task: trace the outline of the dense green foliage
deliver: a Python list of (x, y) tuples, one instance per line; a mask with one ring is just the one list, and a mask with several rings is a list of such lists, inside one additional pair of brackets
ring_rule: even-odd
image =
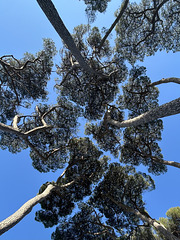
[[(170, 231), (177, 237), (180, 237), (180, 207), (174, 207), (170, 208), (166, 213), (167, 218), (166, 216), (166, 218), (161, 217), (160, 219), (159, 217), (159, 221)], [(161, 234), (159, 234), (162, 239), (165, 239), (163, 235)]]
[(86, 10), (85, 10), (88, 17), (91, 23), (92, 22), (95, 20), (96, 16), (96, 12), (101, 12), (99, 13), (105, 12), (106, 9), (108, 5), (108, 2), (112, 1), (110, 0), (84, 0), (84, 3), (87, 5)]
[[(53, 60), (56, 50), (53, 42), (48, 39), (44, 40), (44, 49), (35, 56), (27, 52), (22, 60), (18, 60), (11, 56), (0, 57), (1, 123), (7, 123), (11, 120), (11, 125), (0, 125), (0, 147), (14, 153), (29, 148), (33, 167), (40, 172), (56, 171), (58, 169), (65, 169), (55, 182), (42, 184), (38, 194), (43, 192), (49, 184), (56, 186), (56, 190), (40, 203), (42, 209), (36, 212), (36, 220), (43, 223), (46, 228), (58, 226), (52, 236), (52, 240), (67, 239), (130, 239), (155, 239), (155, 235), (147, 223), (145, 224), (137, 213), (150, 217), (147, 213), (143, 196), (144, 192), (153, 190), (155, 186), (153, 179), (148, 173), (159, 175), (167, 171), (159, 145), (163, 128), (162, 120), (157, 119), (135, 127), (131, 126), (122, 129), (107, 122), (107, 111), (112, 119), (122, 123), (126, 115), (131, 119), (158, 107), (158, 89), (152, 85), (144, 67), (135, 65), (136, 60), (142, 60), (147, 55), (153, 55), (157, 50), (179, 51), (179, 42), (180, 28), (178, 15), (180, 6), (178, 1), (142, 0), (141, 4), (129, 3), (116, 27), (117, 38), (115, 49), (113, 43), (106, 39), (101, 49), (99, 49), (104, 33), (96, 27), (82, 25), (75, 27), (72, 36), (77, 47), (86, 62), (95, 73), (90, 74), (82, 68), (64, 42), (61, 51), (61, 62), (56, 64), (56, 72), (59, 78), (55, 86), (58, 96), (56, 104), (49, 106), (47, 99), (47, 84), (52, 70)], [(179, 208), (169, 209), (166, 219), (160, 219), (169, 232), (179, 237)], [(84, 1), (87, 6), (86, 11), (91, 21), (95, 19), (95, 11), (104, 12), (110, 1)], [(29, 107), (29, 101), (37, 103), (34, 112), (30, 115), (21, 114), (18, 106)], [(139, 172), (135, 167), (143, 164), (147, 169), (146, 173)], [(85, 122), (85, 137), (79, 134), (79, 129)], [(112, 154), (112, 160), (106, 154)], [(162, 233), (158, 232), (159, 236), (163, 238)], [(132, 65), (127, 65), (127, 59)]]
[(148, 56), (152, 55), (159, 50), (164, 50), (169, 51), (171, 50), (175, 52), (179, 49), (180, 45), (179, 36), (180, 31), (179, 26), (179, 14), (180, 6), (179, 1), (160, 1), (142, 0), (139, 4), (135, 3), (129, 4), (126, 10), (126, 14), (123, 15), (116, 28), (118, 37), (116, 41), (117, 51), (133, 64), (137, 59), (142, 60), (144, 59), (144, 56)]
[(1, 90), (1, 94), (0, 103), (1, 107), (0, 114), (0, 121), (4, 123), (13, 118), (17, 112), (17, 107), (20, 106), (26, 107), (30, 107), (30, 102), (38, 99), (43, 100), (47, 100), (47, 82), (50, 78), (52, 68), (53, 64), (53, 58), (56, 53), (56, 49), (54, 44), (52, 40), (48, 39), (44, 39), (43, 50), (39, 52), (35, 55), (29, 53), (25, 53), (23, 58), (19, 60), (12, 55), (2, 56), (0, 59), (0, 70)]

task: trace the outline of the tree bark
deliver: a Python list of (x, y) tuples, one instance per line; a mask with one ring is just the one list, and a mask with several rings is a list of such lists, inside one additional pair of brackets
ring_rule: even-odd
[(19, 222), (28, 214), (31, 212), (32, 208), (40, 202), (48, 197), (56, 187), (51, 184), (45, 189), (45, 191), (44, 192), (36, 196), (28, 201), (22, 206), (13, 214), (1, 222), (0, 223), (0, 235), (1, 235), (13, 227)]
[(98, 48), (99, 52), (100, 51), (103, 45), (107, 38), (114, 28), (121, 18), (126, 9), (129, 2), (129, 0), (124, 0), (122, 4), (121, 3), (121, 7), (120, 12), (115, 20), (111, 26), (106, 33), (101, 42)]
[(89, 66), (81, 54), (79, 50), (76, 46), (74, 41), (71, 35), (68, 30), (64, 24), (57, 11), (51, 0), (37, 0), (38, 3), (44, 13), (54, 28), (58, 34), (62, 39), (76, 59), (79, 63), (82, 68), (91, 75), (95, 75), (95, 71), (91, 68)]
[(159, 85), (165, 83), (171, 83), (169, 82), (180, 84), (180, 78), (170, 77), (172, 78), (165, 78), (167, 79), (164, 78), (158, 81), (151, 83), (150, 86), (154, 86)]
[(141, 213), (141, 212), (136, 209), (134, 209), (121, 203), (122, 202), (117, 202), (115, 199), (108, 195), (107, 196), (108, 198), (118, 206), (124, 210), (124, 211), (135, 214), (138, 218), (140, 218), (143, 222), (147, 222), (148, 223), (158, 231), (162, 233), (164, 237), (168, 240), (179, 240), (179, 239), (166, 229), (162, 224), (158, 222), (154, 219), (152, 219), (147, 213), (146, 215)]
[(179, 162), (171, 161), (163, 160), (153, 156), (152, 157), (151, 156), (152, 160), (158, 163), (160, 163), (166, 165), (172, 166), (178, 168), (180, 168), (180, 163)]
[(0, 124), (0, 131), (12, 133), (17, 135), (18, 136), (22, 136), (20, 137), (24, 136), (24, 133), (20, 132), (21, 131), (16, 128), (14, 128), (5, 124), (1, 123)]
[(144, 158), (149, 157), (153, 160), (152, 161), (166, 165), (172, 166), (178, 168), (180, 168), (180, 163), (178, 162), (173, 161), (169, 161), (162, 159), (159, 158), (155, 156), (153, 156), (150, 154), (144, 154), (143, 152), (136, 150), (135, 149), (136, 153), (137, 153), (142, 157)]
[(160, 106), (159, 106), (156, 108), (142, 114), (132, 119), (126, 120), (121, 122), (111, 119), (110, 112), (110, 110), (108, 110), (105, 117), (105, 121), (106, 121), (110, 124), (120, 128), (127, 127), (142, 125), (149, 122), (153, 121), (157, 119), (173, 115), (179, 114), (180, 112), (180, 98), (178, 98), (174, 100)]

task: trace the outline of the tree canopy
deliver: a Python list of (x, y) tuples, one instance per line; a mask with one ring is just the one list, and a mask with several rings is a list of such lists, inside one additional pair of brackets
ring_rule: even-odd
[[(72, 35), (68, 30), (51, 0), (37, 0), (38, 4), (62, 40), (64, 45), (60, 51), (60, 62), (53, 63), (53, 59), (57, 52), (54, 41), (50, 39), (44, 39), (43, 50), (34, 55), (26, 52), (22, 59), (18, 59), (11, 55), (5, 55), (0, 58), (1, 103), (0, 128), (0, 145), (1, 149), (16, 153), (29, 148), (33, 167), (40, 172), (47, 172), (62, 169), (60, 176), (52, 182), (48, 181), (41, 186), (37, 195), (26, 203), (15, 213), (0, 223), (0, 234), (6, 232), (26, 216), (38, 202), (42, 208), (36, 212), (35, 220), (43, 223), (45, 228), (57, 226), (52, 235), (52, 240), (65, 239), (140, 239), (162, 239), (175, 240), (180, 238), (179, 227), (179, 207), (168, 209), (167, 217), (156, 220), (147, 213), (144, 193), (155, 189), (154, 175), (160, 175), (167, 172), (167, 164), (180, 169), (180, 163), (164, 160), (159, 143), (162, 138), (163, 122), (162, 118), (180, 113), (180, 97), (160, 106), (158, 102), (159, 92), (157, 85), (170, 82), (180, 84), (180, 77), (172, 76), (153, 83), (147, 75), (145, 67), (137, 65), (137, 61), (163, 50), (176, 52), (180, 50), (180, 4), (178, 0), (152, 0), (134, 3), (124, 0), (115, 14), (116, 18), (108, 30), (102, 30), (95, 26), (82, 24), (75, 27)], [(108, 1), (85, 1), (86, 11), (91, 24), (95, 19), (97, 12), (105, 12), (108, 8)], [(53, 105), (48, 102), (47, 82), (51, 77), (53, 64), (55, 65), (57, 77), (54, 89), (58, 95), (57, 100)], [(24, 108), (31, 108), (32, 114), (21, 113)], [(110, 40), (109, 36), (115, 27), (116, 35)], [(138, 170), (140, 165), (145, 167), (144, 172)], [(35, 106), (34, 110), (30, 107), (32, 102)], [(78, 131), (83, 128), (84, 135)]]

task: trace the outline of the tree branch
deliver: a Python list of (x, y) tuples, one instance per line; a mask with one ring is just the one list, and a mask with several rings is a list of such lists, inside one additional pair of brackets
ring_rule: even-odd
[(134, 118), (120, 122), (115, 120), (111, 119), (110, 112), (110, 110), (107, 110), (106, 114), (104, 119), (110, 124), (115, 126), (119, 128), (134, 126), (142, 125), (149, 122), (153, 121), (157, 119), (173, 115), (179, 114), (180, 112), (180, 98), (178, 98), (174, 100), (157, 107)]
[(83, 69), (91, 75), (95, 75), (95, 71), (87, 64), (85, 60), (81, 54), (74, 41), (71, 35), (68, 30), (64, 24), (57, 11), (51, 0), (37, 0), (38, 3), (44, 13), (54, 28), (58, 34), (62, 39), (81, 66)]
[(101, 42), (98, 48), (99, 53), (104, 43), (109, 35), (112, 31), (113, 29), (121, 18), (127, 7), (129, 0), (124, 0), (124, 1), (121, 6), (120, 12), (115, 20), (111, 26), (106, 33)]
[(14, 213), (10, 216), (4, 220), (0, 222), (0, 235), (1, 235), (9, 230), (22, 220), (24, 217), (30, 213), (34, 206), (41, 202), (51, 195), (53, 191), (57, 191), (57, 193), (60, 188), (65, 188), (71, 185), (79, 179), (75, 179), (75, 180), (60, 186), (49, 184), (45, 190), (41, 193), (29, 200), (23, 205)]
[(18, 115), (16, 115), (13, 119), (13, 124), (12, 124), (14, 129), (17, 129), (15, 130), (20, 131), (20, 129), (19, 129), (17, 124), (18, 124), (20, 116)]
[(27, 60), (22, 66), (18, 68), (14, 66), (10, 65), (10, 64), (3, 60), (3, 58), (13, 58), (20, 66), (20, 62), (12, 55), (5, 55), (0, 58), (0, 64), (4, 65), (16, 71), (20, 71), (25, 69), (29, 63), (33, 64), (34, 63), (40, 59), (40, 58), (43, 54), (43, 51), (39, 56), (32, 61), (31, 60)]
[(13, 214), (1, 222), (0, 223), (0, 235), (1, 235), (13, 227), (19, 222), (28, 214), (31, 212), (32, 208), (40, 202), (47, 198), (52, 192), (56, 187), (51, 184), (45, 189), (45, 191), (44, 192), (36, 196), (28, 201), (22, 206)]
[(158, 163), (160, 163), (166, 165), (172, 166), (178, 168), (180, 168), (180, 163), (173, 161), (169, 161), (161, 159), (158, 158), (154, 156), (150, 156), (152, 160)]
[(0, 131), (7, 132), (14, 134), (16, 134), (16, 135), (21, 137), (24, 136), (24, 133), (20, 132), (20, 130), (18, 130), (12, 127), (2, 123), (0, 123)]
[(24, 133), (25, 136), (31, 136), (35, 134), (36, 132), (48, 130), (53, 128), (54, 127), (50, 125), (46, 125), (44, 126), (40, 126), (30, 130)]
[[(103, 229), (104, 227), (106, 232), (112, 239), (116, 240), (117, 239), (113, 228), (112, 227), (101, 222), (100, 217), (99, 218), (98, 214), (94, 208), (93, 211), (94, 212), (96, 216), (97, 222), (94, 223), (96, 224), (103, 227)], [(112, 233), (108, 232), (111, 231), (112, 231)], [(102, 234), (101, 232), (100, 234)]]
[(180, 84), (180, 78), (172, 77), (170, 78), (164, 78), (158, 81), (151, 83), (150, 86), (154, 86), (159, 85), (165, 83), (171, 83), (169, 82)]
[(148, 223), (152, 226), (157, 230), (162, 233), (166, 240), (179, 240), (179, 239), (166, 229), (162, 224), (158, 222), (154, 219), (151, 218), (148, 214), (146, 215), (141, 213), (139, 210), (135, 209), (132, 208), (117, 201), (112, 197), (110, 195), (106, 195), (110, 200), (125, 211), (131, 213), (132, 213), (142, 220), (143, 222), (147, 222)]

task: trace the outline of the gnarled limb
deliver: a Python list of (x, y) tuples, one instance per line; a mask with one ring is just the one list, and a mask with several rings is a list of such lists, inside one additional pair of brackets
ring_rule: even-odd
[(24, 133), (20, 132), (20, 130), (15, 128), (11, 126), (5, 125), (7, 124), (0, 123), (0, 131), (11, 133), (16, 134), (16, 135), (22, 137), (20, 136), (24, 136)]
[(120, 12), (115, 20), (111, 26), (106, 33), (101, 42), (98, 48), (99, 53), (104, 43), (108, 37), (109, 35), (112, 31), (121, 18), (127, 7), (129, 2), (129, 0), (124, 0), (121, 6)]
[(68, 187), (75, 183), (78, 179), (78, 178), (74, 180), (73, 180), (70, 182), (60, 186), (49, 184), (45, 190), (41, 193), (29, 200), (23, 205), (14, 213), (10, 216), (4, 220), (0, 222), (0, 235), (1, 235), (6, 232), (13, 227), (18, 223), (27, 215), (30, 213), (34, 206), (41, 202), (51, 195), (53, 191), (59, 192), (60, 189)]

